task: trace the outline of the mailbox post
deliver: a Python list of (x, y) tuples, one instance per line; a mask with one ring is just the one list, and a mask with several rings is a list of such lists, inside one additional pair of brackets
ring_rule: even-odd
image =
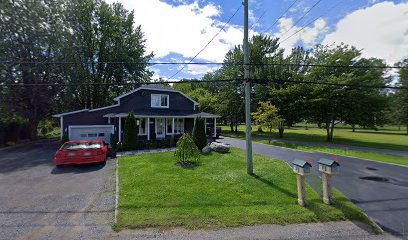
[(322, 174), (323, 188), (323, 202), (327, 204), (331, 204), (333, 203), (331, 189), (331, 177), (334, 175), (338, 174), (339, 163), (336, 161), (328, 159), (320, 159), (318, 162), (319, 166), (319, 170)]
[(293, 170), (296, 174), (297, 178), (298, 201), (298, 205), (304, 206), (307, 204), (306, 201), (305, 182), (305, 177), (310, 174), (311, 165), (309, 162), (301, 160), (296, 159), (292, 164), (293, 164)]

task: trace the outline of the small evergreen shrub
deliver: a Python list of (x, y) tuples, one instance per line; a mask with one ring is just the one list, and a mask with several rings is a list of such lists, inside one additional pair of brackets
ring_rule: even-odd
[(175, 152), (175, 156), (177, 159), (177, 163), (183, 162), (191, 162), (196, 163), (199, 161), (200, 157), (200, 150), (199, 150), (194, 142), (193, 138), (187, 133), (186, 133), (179, 139), (176, 145), (177, 148)]
[(137, 129), (136, 120), (132, 112), (129, 112), (125, 122), (124, 133), (123, 142), (123, 146), (124, 150), (128, 151), (131, 150), (135, 150), (137, 146)]
[(204, 148), (207, 144), (207, 137), (205, 133), (205, 124), (204, 119), (200, 116), (196, 118), (193, 130), (193, 138), (194, 142), (198, 148), (200, 150)]

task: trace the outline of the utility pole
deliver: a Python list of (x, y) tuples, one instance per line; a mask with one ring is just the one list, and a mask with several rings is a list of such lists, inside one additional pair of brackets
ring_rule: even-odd
[(249, 80), (250, 69), (249, 62), (249, 55), (248, 32), (248, 0), (244, 0), (244, 40), (243, 44), (244, 52), (244, 64), (245, 70), (244, 74), (245, 82), (245, 98), (246, 132), (246, 152), (247, 168), (247, 172), (249, 175), (253, 175), (252, 147), (251, 125), (250, 98), (251, 88), (251, 84)]

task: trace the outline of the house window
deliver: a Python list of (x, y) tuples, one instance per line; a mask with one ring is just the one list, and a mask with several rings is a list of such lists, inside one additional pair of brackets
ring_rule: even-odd
[(145, 118), (141, 118), (136, 120), (138, 129), (139, 130), (138, 133), (140, 135), (146, 135), (147, 123), (147, 119)]
[(184, 119), (182, 118), (175, 118), (174, 121), (174, 133), (176, 134), (180, 134), (184, 133)]
[(157, 94), (151, 94), (151, 107), (160, 108), (169, 108), (169, 95)]
[(95, 133), (88, 133), (88, 137), (97, 137), (97, 134)]
[(167, 118), (166, 121), (166, 133), (168, 134), (172, 134), (173, 126), (173, 119), (171, 118)]

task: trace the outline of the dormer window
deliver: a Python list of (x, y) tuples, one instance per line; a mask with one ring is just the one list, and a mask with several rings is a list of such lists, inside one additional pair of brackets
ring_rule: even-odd
[(169, 108), (169, 95), (159, 94), (151, 94), (151, 107), (156, 108)]

